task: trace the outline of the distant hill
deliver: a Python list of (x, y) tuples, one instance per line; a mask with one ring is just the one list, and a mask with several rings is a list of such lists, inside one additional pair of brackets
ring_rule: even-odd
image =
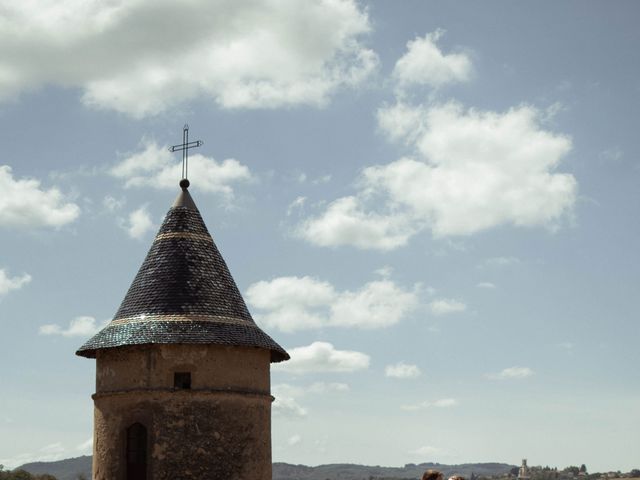
[(419, 479), (426, 469), (435, 469), (440, 471), (447, 477), (456, 474), (469, 478), (472, 473), (482, 476), (501, 475), (509, 472), (514, 466), (501, 463), (483, 463), (452, 465), (447, 465), (435, 463), (408, 464), (403, 467), (392, 467), (368, 466), (353, 464), (331, 464), (312, 467), (301, 465), (293, 465), (285, 463), (273, 463), (273, 480), (346, 480), (381, 479)]
[(59, 480), (77, 480), (79, 474), (84, 474), (87, 480), (91, 479), (92, 471), (92, 456), (83, 456), (52, 462), (37, 462), (25, 464), (18, 468), (22, 469), (32, 474), (49, 474), (53, 475)]
[[(436, 469), (442, 472), (446, 477), (456, 474), (469, 478), (472, 473), (482, 476), (500, 475), (508, 472), (515, 466), (501, 463), (477, 463), (471, 464), (449, 465), (434, 463), (408, 464), (403, 467), (392, 467), (368, 466), (353, 464), (330, 464), (313, 467), (283, 463), (273, 463), (273, 480), (330, 480), (397, 479), (419, 479), (426, 469)], [(83, 474), (87, 479), (91, 479), (91, 456), (83, 456), (54, 462), (38, 462), (26, 464), (19, 467), (33, 474), (43, 474), (47, 473), (55, 476), (59, 480), (77, 480), (79, 474)]]

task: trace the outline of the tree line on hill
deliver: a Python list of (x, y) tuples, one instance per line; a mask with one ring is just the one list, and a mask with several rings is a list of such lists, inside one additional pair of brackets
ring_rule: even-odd
[[(332, 464), (313, 467), (281, 463), (273, 463), (273, 480), (415, 480), (420, 478), (426, 469), (434, 469), (443, 473), (445, 478), (456, 474), (470, 480), (516, 480), (519, 473), (519, 467), (500, 463), (486, 463), (447, 465), (437, 463), (407, 464), (402, 467), (387, 467), (350, 464)], [(0, 464), (0, 480), (90, 480), (92, 458), (87, 456), (53, 462), (38, 462), (23, 465), (12, 471), (6, 471)], [(613, 477), (629, 480), (640, 477), (640, 470), (634, 469), (627, 473), (617, 472), (617, 475), (598, 473), (588, 473), (585, 465), (571, 466), (562, 469), (537, 466), (529, 466), (529, 480), (618, 480)]]
[[(0, 480), (58, 480), (57, 477), (50, 474), (33, 474), (23, 469), (9, 470), (5, 470), (4, 466), (0, 463)], [(77, 475), (75, 480), (88, 480), (86, 476), (81, 473)]]
[(21, 469), (13, 471), (4, 470), (4, 466), (0, 464), (0, 480), (57, 480), (57, 478), (52, 475), (47, 474), (39, 475), (33, 475), (26, 471)]
[[(633, 469), (625, 473), (619, 471), (606, 473), (598, 472), (589, 473), (585, 464), (579, 466), (569, 466), (562, 469), (554, 468), (547, 466), (543, 467), (539, 466), (529, 466), (529, 474), (530, 480), (600, 480), (605, 477), (612, 478), (611, 474), (615, 473), (615, 478), (636, 478), (640, 476), (640, 470)], [(518, 467), (511, 470), (510, 474), (517, 477), (519, 472)]]

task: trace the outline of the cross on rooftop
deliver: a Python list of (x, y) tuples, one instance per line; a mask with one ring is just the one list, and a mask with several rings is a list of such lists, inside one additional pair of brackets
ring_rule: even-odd
[[(183, 151), (182, 168), (182, 177), (181, 186), (183, 185), (183, 181), (187, 179), (188, 169), (188, 153), (189, 149), (198, 147), (203, 145), (203, 142), (199, 140), (190, 142), (188, 138), (189, 128), (188, 124), (185, 124), (183, 128), (183, 143), (169, 147), (170, 152)], [(188, 188), (188, 180), (186, 184)]]

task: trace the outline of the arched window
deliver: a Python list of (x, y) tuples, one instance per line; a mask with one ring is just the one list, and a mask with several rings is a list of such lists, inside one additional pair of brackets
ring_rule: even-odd
[(126, 430), (126, 450), (127, 480), (147, 480), (147, 430), (141, 423), (134, 423)]

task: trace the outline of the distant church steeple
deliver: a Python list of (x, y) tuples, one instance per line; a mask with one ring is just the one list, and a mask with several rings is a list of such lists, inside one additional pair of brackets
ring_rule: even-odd
[[(288, 353), (256, 325), (188, 190), (186, 160), (183, 156), (183, 179), (180, 183), (181, 189), (113, 320), (78, 350), (77, 355), (97, 359), (96, 376), (93, 480), (253, 479), (271, 480), (271, 431), (270, 363), (289, 359)], [(189, 149), (188, 135), (183, 141), (184, 153)]]
[(527, 459), (522, 459), (522, 464), (519, 470), (518, 476), (518, 480), (528, 480), (530, 479), (528, 466), (527, 465)]

